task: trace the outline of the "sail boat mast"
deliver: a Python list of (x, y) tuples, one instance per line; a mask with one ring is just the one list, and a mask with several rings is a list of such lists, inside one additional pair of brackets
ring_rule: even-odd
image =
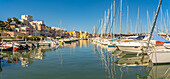
[(104, 26), (103, 33), (104, 31), (104, 35), (105, 37), (106, 29), (106, 11), (105, 9), (104, 20), (104, 24), (103, 28)]
[(165, 19), (167, 18), (164, 18), (164, 23), (165, 29), (165, 33), (168, 34), (167, 25), (166, 24), (166, 20)]
[(138, 30), (139, 22), (139, 7), (138, 10), (137, 21), (135, 33), (139, 33), (138, 32), (139, 28)]
[[(114, 7), (114, 22), (113, 20), (114, 26), (114, 34), (115, 34), (115, 0), (114, 1), (114, 5), (113, 3)], [(114, 36), (115, 36), (115, 35), (114, 35)]]
[[(169, 24), (168, 23), (169, 21), (168, 10), (167, 8), (167, 29), (169, 29)], [(168, 31), (168, 33), (169, 33), (169, 32)]]
[(129, 11), (128, 6), (127, 7), (127, 34), (129, 31), (129, 26), (128, 19), (129, 13), (128, 15)]
[(113, 36), (112, 32), (113, 24), (113, 16), (112, 15), (113, 5), (111, 3), (111, 23), (110, 34), (112, 38)]
[(150, 23), (150, 19), (149, 14), (147, 9), (147, 18), (148, 30), (148, 34), (150, 30), (150, 25), (151, 27)]
[(153, 24), (153, 26), (151, 30), (148, 42), (147, 47), (149, 48), (150, 41), (155, 27), (156, 22), (158, 15), (162, 2), (162, 0), (160, 0), (157, 10)]
[(163, 33), (162, 21), (162, 6), (161, 8), (161, 24), (160, 22), (161, 26), (161, 30)]
[(132, 22), (130, 18), (130, 22), (131, 30), (131, 35), (132, 33)]
[(121, 32), (122, 22), (122, 0), (121, 0), (120, 5), (120, 34), (121, 36)]
[(110, 10), (108, 9), (107, 22), (106, 31), (106, 35), (108, 32), (109, 24), (110, 18), (110, 14), (109, 16)]
[[(100, 23), (101, 25), (100, 18), (97, 25), (97, 34), (100, 33)], [(99, 35), (98, 34), (98, 36), (99, 36)]]
[(101, 20), (101, 38), (103, 37), (103, 33), (102, 35), (103, 31), (103, 17)]
[(93, 28), (93, 37), (95, 37), (95, 25)]
[(141, 35), (143, 30), (142, 22), (143, 21), (140, 21), (141, 25)]
[(62, 20), (60, 18), (60, 27), (61, 33), (60, 31), (60, 36), (62, 36)]

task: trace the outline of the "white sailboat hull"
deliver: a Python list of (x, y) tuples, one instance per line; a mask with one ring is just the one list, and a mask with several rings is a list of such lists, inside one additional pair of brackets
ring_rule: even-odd
[(108, 50), (109, 52), (113, 52), (118, 48), (114, 47), (109, 47)]
[(142, 49), (141, 47), (145, 47), (147, 45), (145, 43), (133, 42), (126, 42), (124, 43), (116, 44), (116, 45), (119, 49), (119, 50), (131, 53), (141, 53), (142, 52), (141, 48)]
[(170, 63), (170, 52), (166, 52), (162, 51), (163, 52), (150, 53), (148, 53), (149, 56), (152, 61), (152, 63), (157, 64), (163, 64)]
[(119, 50), (126, 52), (133, 53), (141, 53), (143, 51), (139, 48), (141, 47), (134, 47), (130, 46), (132, 47), (128, 46), (118, 46)]

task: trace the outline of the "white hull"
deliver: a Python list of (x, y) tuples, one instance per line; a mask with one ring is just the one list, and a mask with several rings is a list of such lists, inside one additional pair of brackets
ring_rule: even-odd
[(113, 52), (118, 48), (116, 47), (109, 47), (108, 50), (109, 52)]
[(49, 43), (39, 43), (40, 46), (49, 46), (51, 44)]
[(49, 45), (53, 46), (57, 44), (58, 44), (58, 42), (50, 41), (40, 41), (39, 44), (41, 46), (49, 46)]
[(152, 53), (148, 53), (149, 56), (152, 61), (152, 63), (157, 64), (161, 64), (170, 63), (170, 52), (166, 52), (162, 51), (163, 52)]
[(115, 45), (119, 48), (119, 50), (132, 53), (140, 53), (143, 51), (141, 49), (145, 47), (146, 47), (146, 43), (142, 42), (123, 42)]
[(118, 46), (119, 50), (131, 53), (141, 53), (143, 51), (139, 48), (141, 47), (134, 47), (130, 46), (132, 47), (128, 46)]

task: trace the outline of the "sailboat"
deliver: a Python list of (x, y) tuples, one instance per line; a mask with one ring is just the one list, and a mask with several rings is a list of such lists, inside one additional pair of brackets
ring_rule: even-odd
[[(170, 46), (170, 41), (167, 40), (158, 35), (157, 33), (153, 32), (153, 39), (162, 43), (164, 45), (161, 46), (159, 46), (151, 47), (149, 52), (148, 50), (148, 54), (150, 58), (154, 64), (157, 63), (157, 64), (166, 63), (170, 63), (170, 57), (169, 59), (170, 55), (170, 51), (169, 46), (170, 48), (169, 44)], [(157, 45), (159, 45), (158, 43)]]
[(155, 17), (152, 29), (151, 28), (150, 36), (148, 42), (148, 49), (147, 53), (151, 60), (153, 64), (161, 64), (170, 63), (170, 57), (169, 59), (170, 55), (170, 52), (169, 51), (170, 49), (169, 49), (164, 48), (166, 47), (162, 48), (162, 50), (159, 49), (161, 51), (153, 51), (158, 49), (154, 49), (156, 48), (154, 47), (149, 48), (151, 47), (149, 47), (150, 41), (152, 36), (157, 36), (158, 39), (156, 40), (158, 40), (165, 43), (168, 42), (166, 43), (170, 43), (170, 42), (165, 39), (161, 38), (153, 32), (156, 24), (156, 22), (160, 8), (162, 1), (163, 0), (160, 0), (158, 7), (157, 12), (155, 16)]
[[(118, 39), (117, 38), (113, 38), (113, 36), (111, 32), (112, 39), (109, 40), (108, 48), (109, 47), (115, 47), (114, 51), (115, 50), (117, 49), (116, 45), (118, 42), (117, 41)], [(115, 0), (114, 1), (113, 5), (114, 7), (114, 17), (112, 22), (112, 5), (111, 8), (111, 30), (113, 25), (114, 27), (114, 33), (115, 35)], [(121, 3), (122, 5), (122, 0)], [(116, 36), (114, 36), (114, 37), (115, 37)]]
[[(124, 37), (126, 38), (121, 37), (121, 41), (115, 45), (120, 49), (118, 50), (124, 51), (128, 53), (141, 53), (142, 52), (142, 48), (146, 48), (147, 46), (147, 38), (145, 36), (139, 35), (135, 35), (137, 36), (132, 36)], [(139, 19), (139, 9), (138, 7), (138, 12), (137, 21), (138, 19), (135, 32), (136, 32), (136, 29), (138, 31), (137, 27), (138, 28), (139, 23), (138, 25), (139, 21), (138, 23)], [(127, 7), (127, 25), (128, 23), (128, 5)], [(127, 27), (128, 29), (128, 24)]]

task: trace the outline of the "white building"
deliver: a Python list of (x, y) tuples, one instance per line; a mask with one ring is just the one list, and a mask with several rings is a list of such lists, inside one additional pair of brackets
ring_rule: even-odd
[(33, 21), (33, 17), (29, 15), (21, 15), (21, 19), (28, 20), (29, 21)]
[(42, 24), (44, 24), (44, 23), (43, 19), (42, 21), (33, 21), (33, 17), (29, 15), (21, 15), (21, 17), (20, 21), (23, 23), (25, 24), (23, 25), (26, 25), (30, 27), (32, 27), (36, 30), (40, 30), (39, 31), (43, 30), (43, 28)]

